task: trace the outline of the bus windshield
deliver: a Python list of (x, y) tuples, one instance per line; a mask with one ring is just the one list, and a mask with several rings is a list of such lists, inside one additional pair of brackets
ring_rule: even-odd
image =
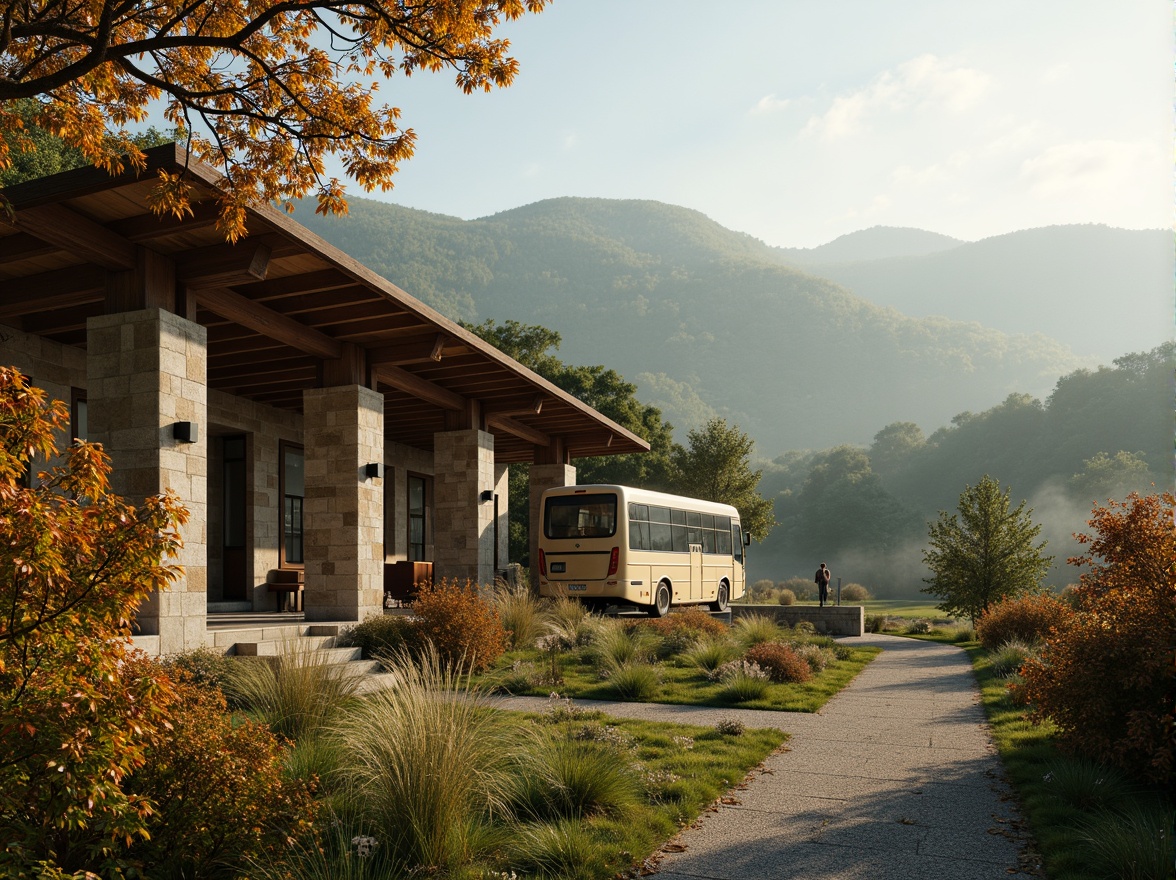
[(580, 537), (599, 538), (611, 537), (617, 533), (617, 497), (615, 493), (587, 493), (568, 496), (547, 497), (544, 514), (544, 533), (546, 537), (555, 539)]

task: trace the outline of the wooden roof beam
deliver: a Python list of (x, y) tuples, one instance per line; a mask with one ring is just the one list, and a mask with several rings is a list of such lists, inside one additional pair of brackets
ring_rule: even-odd
[(450, 411), (463, 411), (467, 403), (466, 398), (393, 365), (384, 364), (373, 367), (372, 372), (377, 380), (427, 402)]
[(467, 350), (465, 346), (443, 333), (437, 333), (431, 338), (413, 340), (398, 344), (375, 347), (369, 350), (369, 362), (375, 365), (401, 365), (417, 363), (440, 362), (446, 353), (460, 353)]
[(86, 262), (95, 263), (108, 269), (121, 270), (135, 269), (136, 263), (136, 246), (124, 237), (60, 204), (49, 204), (17, 211), (14, 221), (18, 227), (40, 239), (81, 258)]
[(552, 445), (552, 437), (506, 416), (487, 416), (486, 421), (488, 427), (497, 428), (537, 446), (548, 447)]
[(240, 283), (253, 282), (265, 279), (273, 251), (269, 244), (252, 242), (246, 240), (235, 246), (217, 246), (191, 251), (183, 255), (177, 266), (178, 281), (190, 289), (207, 287), (218, 288)]
[(220, 288), (199, 288), (189, 293), (195, 296), (201, 306), (262, 335), (296, 349), (323, 359), (340, 359), (343, 355), (344, 345), (333, 338), (284, 315), (229, 290)]
[(538, 415), (542, 410), (545, 397), (541, 394), (537, 394), (510, 398), (483, 403), (483, 413), (487, 419), (497, 416), (508, 417), (522, 415)]

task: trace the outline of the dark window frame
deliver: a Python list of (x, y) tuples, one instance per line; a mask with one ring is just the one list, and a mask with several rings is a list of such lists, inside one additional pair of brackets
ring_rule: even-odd
[(298, 499), (299, 544), (303, 549), (301, 560), (289, 560), (287, 550), (286, 507), (287, 498), (286, 487), (286, 451), (297, 450), (302, 452), (305, 467), (305, 448), (302, 444), (284, 440), (279, 440), (278, 474), (279, 478), (279, 503), (278, 507), (279, 523), (279, 569), (290, 570), (303, 570), (305, 566), (304, 542), (305, 538), (304, 506), (305, 496), (288, 496)]

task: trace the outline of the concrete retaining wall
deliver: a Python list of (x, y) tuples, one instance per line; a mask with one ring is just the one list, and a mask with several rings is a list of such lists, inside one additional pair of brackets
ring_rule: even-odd
[(777, 605), (755, 605), (731, 604), (731, 610), (733, 619), (754, 614), (761, 614), (774, 617), (779, 623), (790, 627), (801, 621), (810, 621), (818, 633), (833, 635), (860, 636), (864, 635), (864, 624), (865, 620), (864, 607), (846, 605), (838, 606), (798, 605), (785, 606)]

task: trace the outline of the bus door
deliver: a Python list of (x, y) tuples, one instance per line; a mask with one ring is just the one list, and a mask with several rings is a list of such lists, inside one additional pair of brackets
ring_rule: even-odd
[(690, 559), (690, 584), (689, 601), (701, 601), (703, 597), (703, 549), (701, 544), (689, 544)]

